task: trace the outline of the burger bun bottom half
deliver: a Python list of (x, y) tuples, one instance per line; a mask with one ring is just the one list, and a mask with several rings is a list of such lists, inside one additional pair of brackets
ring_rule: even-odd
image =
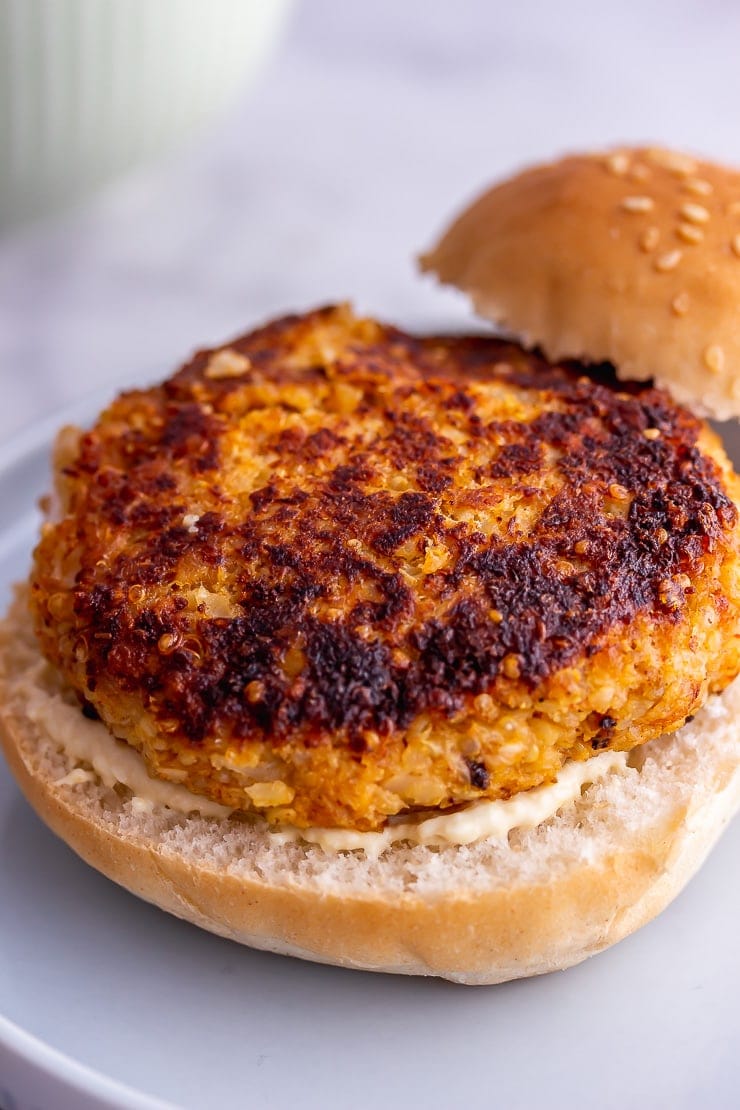
[(659, 913), (693, 876), (740, 803), (740, 682), (710, 700), (690, 724), (637, 750), (622, 769), (585, 788), (579, 798), (538, 827), (466, 846), (437, 848), (397, 844), (375, 859), (363, 852), (331, 853), (299, 841), (282, 842), (262, 824), (181, 814), (162, 805), (140, 806), (128, 791), (108, 787), (92, 775), (72, 786), (61, 782), (78, 765), (29, 715), (29, 688), (37, 698), (56, 694), (56, 679), (36, 647), (21, 598), (0, 630), (0, 738), (12, 771), (37, 814), (90, 865), (136, 895), (185, 920), (251, 947), (341, 966), (412, 975), (434, 975), (465, 984), (490, 984), (568, 967), (622, 939)]

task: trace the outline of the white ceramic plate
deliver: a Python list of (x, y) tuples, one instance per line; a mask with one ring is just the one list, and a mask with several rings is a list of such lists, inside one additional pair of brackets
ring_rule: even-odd
[[(657, 1108), (737, 1107), (740, 1096), (740, 882), (740, 823), (733, 825), (696, 880), (658, 920), (608, 952), (568, 972), (492, 988), (463, 989), (440, 981), (397, 978), (334, 969), (250, 951), (191, 927), (135, 899), (84, 865), (37, 820), (0, 763), (0, 1107), (4, 1110), (87, 1110), (94, 1107), (151, 1108), (166, 1105), (204, 1110), (221, 1107), (317, 1110), (418, 1107), (429, 1110), (549, 1107)], [(37, 522), (31, 506), (47, 483), (49, 440), (62, 419), (85, 420), (96, 413), (101, 397), (28, 433), (0, 454), (0, 588), (4, 605), (11, 581), (25, 574)]]

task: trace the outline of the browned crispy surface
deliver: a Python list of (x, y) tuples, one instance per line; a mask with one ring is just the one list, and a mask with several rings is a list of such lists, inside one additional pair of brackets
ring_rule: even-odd
[(618, 393), (604, 371), (599, 384), (492, 338), (414, 338), (334, 308), (278, 321), (215, 352), (202, 352), (162, 387), (121, 396), (81, 440), (69, 431), (59, 441), (57, 515), (44, 529), (33, 571), (33, 605), (43, 650), (115, 733), (141, 749), (152, 772), (231, 805), (265, 811), (275, 821), (370, 828), (402, 810), (508, 795), (554, 777), (565, 758), (583, 758), (606, 746), (629, 748), (678, 725), (740, 670), (736, 481), (714, 436), (663, 392), (638, 387)]

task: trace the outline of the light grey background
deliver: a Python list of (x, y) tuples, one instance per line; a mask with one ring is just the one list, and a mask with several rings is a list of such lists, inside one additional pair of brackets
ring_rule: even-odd
[[(253, 95), (178, 158), (116, 186), (83, 209), (0, 242), (0, 440), (93, 388), (127, 377), (133, 382), (172, 367), (196, 345), (217, 341), (273, 313), (351, 297), (361, 309), (401, 322), (442, 328), (471, 322), (462, 300), (417, 277), (412, 260), (457, 208), (490, 179), (534, 158), (619, 141), (657, 140), (740, 163), (740, 7), (729, 0), (509, 3), (303, 0), (280, 53)], [(740, 1098), (740, 946), (737, 939), (739, 830), (735, 826), (689, 891), (656, 923), (599, 959), (562, 976), (469, 993), (443, 984), (381, 979), (251, 954), (166, 919), (91, 874), (41, 828), (0, 774), (0, 1013), (12, 995), (15, 1018), (125, 1080), (194, 1107), (216, 1106), (208, 1075), (227, 1079), (235, 1107), (507, 1106), (731, 1107)], [(53, 935), (65, 939), (66, 964), (47, 944)], [(17, 574), (23, 557), (17, 542), (7, 549)], [(3, 487), (5, 522), (13, 524), (9, 488)], [(64, 934), (48, 930), (61, 912)], [(69, 1019), (87, 1011), (87, 1026)]]

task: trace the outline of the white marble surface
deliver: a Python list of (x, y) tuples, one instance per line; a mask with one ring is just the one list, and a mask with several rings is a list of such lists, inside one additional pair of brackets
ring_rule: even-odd
[(336, 298), (352, 298), (361, 308), (401, 321), (447, 324), (467, 317), (462, 301), (416, 276), (412, 259), (458, 205), (498, 173), (558, 151), (620, 140), (656, 139), (740, 162), (737, 105), (740, 101), (740, 7), (727, 0), (633, 0), (596, 4), (583, 0), (500, 2), (432, 0), (424, 4), (383, 0), (365, 4), (302, 0), (279, 52), (256, 90), (212, 130), (166, 164), (138, 173), (60, 221), (25, 229), (0, 242), (0, 439), (98, 385), (127, 376), (133, 381), (172, 367), (196, 345), (217, 341), (271, 314)]

